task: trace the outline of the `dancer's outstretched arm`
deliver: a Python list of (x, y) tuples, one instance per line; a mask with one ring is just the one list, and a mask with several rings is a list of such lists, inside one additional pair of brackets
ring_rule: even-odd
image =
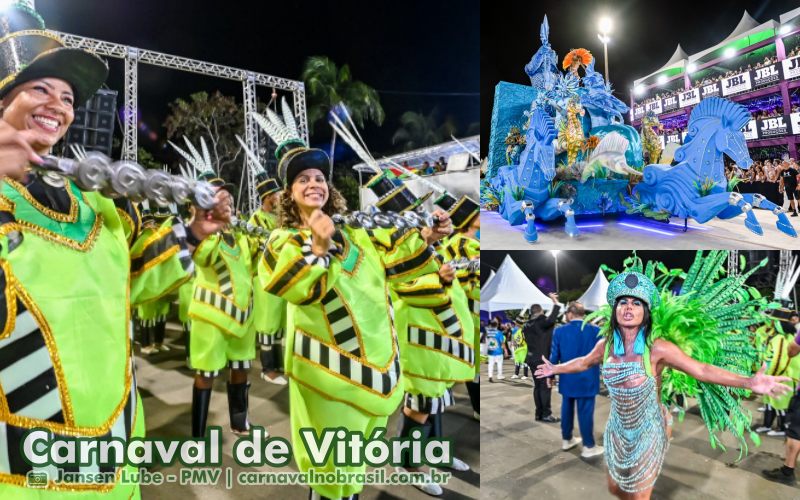
[(657, 339), (653, 344), (652, 353), (667, 365), (684, 372), (700, 381), (734, 387), (739, 387), (748, 389), (759, 394), (767, 394), (773, 396), (779, 396), (792, 390), (781, 382), (791, 382), (791, 378), (783, 376), (777, 377), (764, 374), (766, 364), (757, 373), (750, 377), (743, 376), (715, 366), (697, 361), (687, 355), (673, 343), (662, 339)]
[(553, 364), (542, 355), (543, 364), (538, 366), (535, 373), (536, 378), (544, 378), (559, 374), (576, 373), (584, 371), (601, 362), (605, 346), (605, 339), (600, 339), (591, 352), (586, 355), (561, 364)]

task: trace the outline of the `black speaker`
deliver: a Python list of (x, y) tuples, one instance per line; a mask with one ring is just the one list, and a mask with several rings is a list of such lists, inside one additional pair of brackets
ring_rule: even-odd
[(88, 102), (85, 106), (75, 109), (73, 122), (68, 131), (66, 139), (66, 156), (72, 156), (69, 146), (78, 145), (89, 151), (99, 151), (111, 157), (113, 132), (114, 134), (116, 105), (118, 92), (101, 88)]

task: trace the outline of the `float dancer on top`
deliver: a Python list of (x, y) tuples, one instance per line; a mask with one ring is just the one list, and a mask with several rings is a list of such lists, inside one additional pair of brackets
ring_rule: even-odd
[(99, 472), (118, 472), (111, 484), (54, 483), (55, 469), (45, 468), (50, 480), (44, 488), (26, 489), (26, 474), (32, 470), (21, 454), (21, 438), (32, 428), (46, 428), (58, 437), (109, 438), (127, 440), (144, 436), (144, 420), (137, 393), (131, 354), (130, 310), (138, 304), (159, 299), (187, 280), (192, 266), (189, 248), (222, 226), (231, 214), (221, 205), (213, 213), (202, 211), (189, 228), (179, 221), (166, 224), (146, 241), (139, 238), (139, 213), (125, 200), (118, 202), (123, 210), (97, 192), (80, 192), (71, 180), (48, 174), (40, 177), (29, 172), (28, 162), (38, 163), (65, 134), (74, 117), (74, 107), (84, 104), (104, 82), (108, 68), (100, 58), (84, 50), (66, 48), (32, 9), (17, 5), (0, 12), (0, 108), (0, 174), (4, 177), (0, 190), (0, 285), (3, 325), (0, 335), (0, 384), (4, 409), (0, 414), (0, 457), (0, 498), (139, 498), (138, 484), (118, 484), (120, 469), (100, 467)]
[[(286, 373), (289, 377), (291, 423), (294, 457), (301, 472), (313, 467), (299, 436), (300, 428), (314, 428), (316, 432), (341, 427), (369, 436), (374, 429), (383, 427), (402, 400), (402, 380), (397, 340), (394, 331), (388, 283), (404, 281), (435, 271), (438, 266), (429, 245), (452, 231), (447, 213), (439, 211), (440, 223), (432, 229), (357, 229), (346, 226), (337, 230), (330, 216), (346, 210), (344, 199), (330, 183), (329, 158), (323, 151), (309, 148), (299, 137), (291, 112), (284, 100), (282, 104), (284, 121), (268, 109), (268, 117), (253, 115), (277, 144), (278, 174), (284, 186), (280, 204), (280, 227), (272, 232), (259, 267), (259, 274), (264, 290), (288, 300)], [(363, 488), (362, 483), (312, 485), (311, 498), (345, 498), (356, 496)], [(365, 466), (335, 466), (331, 458), (323, 467), (314, 467), (319, 472), (365, 472)]]

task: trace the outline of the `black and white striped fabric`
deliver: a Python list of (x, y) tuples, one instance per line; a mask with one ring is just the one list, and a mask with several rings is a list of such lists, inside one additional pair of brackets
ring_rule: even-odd
[(194, 263), (191, 252), (189, 250), (187, 241), (186, 226), (182, 221), (179, 220), (175, 222), (172, 228), (175, 236), (180, 246), (180, 250), (178, 253), (179, 260), (184, 270), (191, 276), (194, 272)]
[(283, 338), (283, 329), (279, 329), (277, 333), (271, 335), (264, 333), (257, 333), (257, 341), (258, 345), (265, 346), (270, 346), (280, 344)]
[(359, 341), (352, 320), (348, 311), (335, 289), (331, 289), (322, 300), (322, 304), (325, 312), (326, 317), (330, 325), (336, 344), (339, 348), (348, 352), (357, 357), (361, 356)]
[(213, 378), (219, 375), (220, 371), (221, 370), (207, 371), (197, 370), (197, 374), (203, 377), (209, 378)]
[[(326, 269), (329, 267), (331, 254), (329, 250), (329, 253), (323, 256), (319, 256), (312, 252), (311, 248), (312, 246), (312, 240), (309, 238), (303, 240), (301, 247), (303, 257), (306, 263), (310, 265), (318, 264)], [(331, 249), (335, 251), (336, 247), (331, 241)]]
[(230, 300), (226, 297), (204, 288), (196, 287), (194, 293), (194, 298), (223, 312), (234, 319), (238, 324), (244, 324), (249, 317), (252, 311), (252, 300), (245, 311), (239, 308)]
[(447, 335), (454, 337), (461, 337), (463, 332), (462, 333), (461, 325), (456, 316), (454, 309), (450, 306), (442, 308), (438, 308), (434, 310), (439, 320), (443, 326)]
[[(356, 384), (383, 395), (389, 395), (397, 385), (400, 371), (399, 357), (396, 353), (387, 371), (385, 372), (369, 367), (356, 360), (344, 355), (327, 345), (297, 330), (294, 347), (294, 354), (298, 356), (309, 360), (322, 366), (329, 371), (343, 376)], [(397, 345), (394, 339), (395, 350), (397, 354)]]
[(473, 300), (475, 299), (468, 298), (468, 305), (471, 312), (475, 315), (479, 315), (480, 313), (480, 305), (479, 301)]
[(251, 360), (243, 360), (239, 361), (229, 361), (228, 367), (231, 369), (242, 370), (250, 369), (251, 365)]
[[(5, 422), (0, 422), (0, 474), (25, 475), (29, 472), (46, 472), (51, 479), (58, 476), (57, 466), (51, 465), (40, 467), (35, 467), (25, 461), (20, 451), (26, 435), (30, 429), (16, 426)], [(133, 428), (137, 402), (135, 371), (132, 376), (131, 390), (123, 409), (107, 433), (93, 438), (100, 440), (117, 439), (129, 441)], [(103, 465), (93, 464), (87, 466), (59, 467), (66, 472), (79, 472), (83, 474), (115, 472), (115, 467), (111, 465)], [(81, 436), (69, 435), (69, 436), (51, 432), (55, 440), (65, 440)]]
[(188, 248), (186, 236), (186, 228), (182, 221), (176, 220), (171, 227), (171, 231), (167, 233), (161, 238), (148, 246), (140, 257), (132, 259), (131, 264), (131, 273), (134, 275), (143, 271), (148, 262), (152, 262), (175, 245), (179, 245), (178, 257), (182, 267), (188, 274), (194, 273), (194, 263)]
[[(0, 341), (0, 386), (5, 395), (10, 413), (29, 418), (60, 423), (64, 423), (64, 419), (58, 384), (53, 363), (42, 332), (33, 316), (19, 299), (15, 299), (17, 308), (14, 328), (10, 335)], [(5, 275), (0, 286), (5, 287)]]
[(404, 407), (417, 412), (428, 414), (436, 414), (443, 413), (446, 407), (453, 406), (454, 402), (452, 391), (449, 387), (442, 396), (436, 397), (430, 397), (419, 394), (406, 393), (404, 397)]
[(474, 365), (474, 350), (470, 347), (458, 341), (442, 335), (438, 333), (418, 328), (411, 325), (408, 329), (408, 337), (409, 343), (427, 347), (445, 353), (461, 360), (471, 365)]
[(230, 272), (223, 258), (219, 258), (217, 262), (212, 266), (218, 278), (221, 293), (226, 296), (231, 296), (232, 292), (232, 284)]

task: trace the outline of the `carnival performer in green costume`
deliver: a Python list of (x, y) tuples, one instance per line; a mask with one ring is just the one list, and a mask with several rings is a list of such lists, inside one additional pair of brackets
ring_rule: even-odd
[[(402, 411), (403, 416), (400, 437), (411, 438), (413, 429), (419, 428), (423, 439), (443, 437), (441, 417), (446, 407), (454, 403), (451, 389), (455, 382), (472, 381), (475, 371), (475, 352), (473, 346), (474, 329), (466, 295), (456, 277), (455, 270), (439, 256), (440, 266), (438, 270), (414, 279), (391, 283), (392, 301), (395, 306), (395, 324), (399, 339), (405, 393)], [(430, 194), (417, 198), (408, 187), (388, 171), (383, 171), (364, 145), (341, 123), (337, 123), (336, 132), (376, 174), (366, 184), (378, 198), (376, 204), (382, 211), (400, 213), (416, 210)], [(443, 489), (426, 474), (426, 482), (413, 485), (431, 495), (439, 496)], [(460, 212), (457, 219), (450, 215), (453, 226), (464, 225), (472, 215)], [(461, 471), (469, 470), (469, 465), (453, 456), (451, 468)], [(401, 470), (421, 471), (418, 467), (411, 467), (408, 456)]]
[[(205, 435), (208, 411), (214, 378), (227, 366), (231, 370), (227, 386), (230, 426), (233, 433), (247, 435), (250, 428), (248, 414), (250, 385), (247, 379), (247, 372), (255, 355), (255, 331), (251, 328), (252, 298), (252, 281), (257, 255), (253, 250), (251, 241), (246, 235), (226, 229), (209, 237), (196, 248), (193, 257), (196, 266), (193, 291), (188, 313), (191, 319), (190, 350), (190, 365), (196, 372), (193, 388), (192, 407), (192, 437), (201, 437)], [(220, 178), (214, 170), (205, 140), (201, 138), (201, 153), (184, 137), (189, 152), (171, 143), (178, 153), (188, 161), (198, 180), (205, 180), (218, 189), (233, 194), (234, 186)]]
[[(127, 440), (144, 436), (144, 418), (137, 393), (131, 351), (130, 313), (132, 306), (164, 297), (188, 279), (191, 266), (190, 247), (221, 227), (230, 215), (224, 204), (212, 212), (201, 211), (189, 228), (179, 221), (164, 225), (148, 239), (139, 238), (139, 214), (128, 202), (110, 200), (97, 192), (80, 192), (71, 180), (48, 174), (36, 175), (30, 171), (29, 162), (37, 163), (65, 134), (74, 117), (74, 107), (85, 103), (103, 83), (108, 70), (101, 58), (83, 50), (67, 48), (54, 33), (47, 31), (36, 11), (17, 4), (0, 13), (0, 176), (0, 290), (3, 294), (0, 339), (0, 467), (0, 498), (139, 498), (138, 484), (119, 484), (121, 468), (92, 465), (79, 467), (82, 472), (111, 472), (115, 480), (108, 483), (56, 482), (56, 466), (33, 467), (22, 456), (21, 440), (30, 428), (45, 428), (57, 437), (112, 438)], [(30, 472), (47, 473), (49, 480), (42, 488), (26, 489), (26, 475)]]
[[(608, 489), (616, 497), (649, 499), (662, 467), (671, 431), (671, 416), (663, 403), (680, 393), (697, 398), (701, 413), (709, 430), (712, 446), (721, 445), (715, 431), (729, 430), (738, 438), (744, 454), (747, 449), (743, 434), (749, 427), (751, 417), (740, 405), (740, 399), (751, 392), (776, 396), (791, 390), (781, 382), (789, 382), (788, 377), (775, 377), (764, 374), (764, 368), (754, 375), (751, 370), (759, 355), (753, 344), (748, 326), (768, 321), (763, 311), (770, 306), (765, 299), (752, 299), (745, 281), (759, 266), (744, 274), (719, 279), (727, 252), (713, 252), (706, 258), (698, 251), (698, 256), (688, 273), (668, 272), (665, 266), (650, 262), (645, 270), (639, 259), (631, 259), (633, 265), (611, 281), (607, 294), (609, 305), (586, 318), (586, 322), (598, 316), (608, 320), (602, 331), (605, 335), (588, 355), (555, 366), (543, 357), (544, 363), (535, 371), (538, 378), (581, 371), (602, 362), (602, 376), (611, 398), (611, 411), (604, 436), (605, 456), (608, 468)], [(680, 295), (675, 296), (670, 292), (675, 276), (684, 277)], [(664, 269), (659, 279), (654, 275)], [(758, 442), (754, 432), (750, 438)]]
[[(168, 347), (164, 345), (166, 322), (173, 296), (165, 296), (153, 301), (141, 304), (136, 309), (136, 316), (139, 324), (141, 344), (141, 354), (147, 355), (162, 351), (169, 351)], [(142, 230), (139, 238), (146, 239), (152, 236), (171, 216), (169, 209), (165, 207), (157, 207), (153, 213), (146, 207), (142, 212)]]
[[(446, 193), (433, 202), (449, 212), (452, 219), (455, 233), (443, 243), (439, 250), (447, 261), (465, 259), (472, 261), (480, 258), (480, 242), (478, 237), (480, 229), (480, 206), (471, 199), (464, 196), (459, 200)], [(473, 339), (475, 352), (480, 352), (480, 266), (466, 266), (457, 270), (456, 275), (468, 298), (468, 306), (472, 314), (474, 333)], [(476, 361), (474, 379), (466, 382), (474, 417), (479, 420), (480, 406), (480, 363)]]
[[(254, 282), (253, 315), (252, 327), (255, 331), (256, 341), (260, 348), (261, 378), (267, 382), (279, 385), (286, 385), (287, 381), (280, 373), (282, 366), (282, 357), (281, 344), (284, 334), (286, 315), (286, 301), (278, 296), (268, 293)], [(252, 214), (248, 223), (262, 229), (265, 235), (261, 238), (256, 238), (255, 245), (262, 253), (269, 233), (277, 227), (278, 221), (276, 213), (281, 187), (275, 179), (269, 177), (255, 154), (250, 151), (240, 139), (241, 144), (252, 162), (248, 163), (256, 169), (256, 189), (262, 206)], [(257, 281), (259, 277), (255, 276), (253, 280)]]
[[(269, 109), (266, 116), (252, 115), (277, 144), (278, 174), (284, 185), (280, 206), (280, 227), (272, 232), (259, 267), (259, 276), (264, 290), (288, 300), (286, 373), (289, 377), (291, 423), (294, 457), (300, 470), (364, 472), (365, 465), (336, 466), (330, 457), (322, 466), (314, 466), (300, 440), (300, 429), (312, 428), (319, 434), (325, 429), (345, 428), (369, 436), (375, 428), (385, 428), (388, 416), (396, 410), (403, 397), (399, 354), (388, 290), (389, 282), (402, 282), (437, 270), (435, 255), (429, 245), (450, 232), (449, 217), (441, 211), (439, 224), (432, 229), (358, 229), (347, 226), (337, 229), (330, 216), (345, 211), (345, 201), (330, 183), (329, 157), (323, 151), (309, 148), (300, 138), (291, 111), (283, 100), (283, 120)], [(348, 498), (362, 491), (363, 484), (353, 482), (345, 484), (312, 484), (312, 498)]]

